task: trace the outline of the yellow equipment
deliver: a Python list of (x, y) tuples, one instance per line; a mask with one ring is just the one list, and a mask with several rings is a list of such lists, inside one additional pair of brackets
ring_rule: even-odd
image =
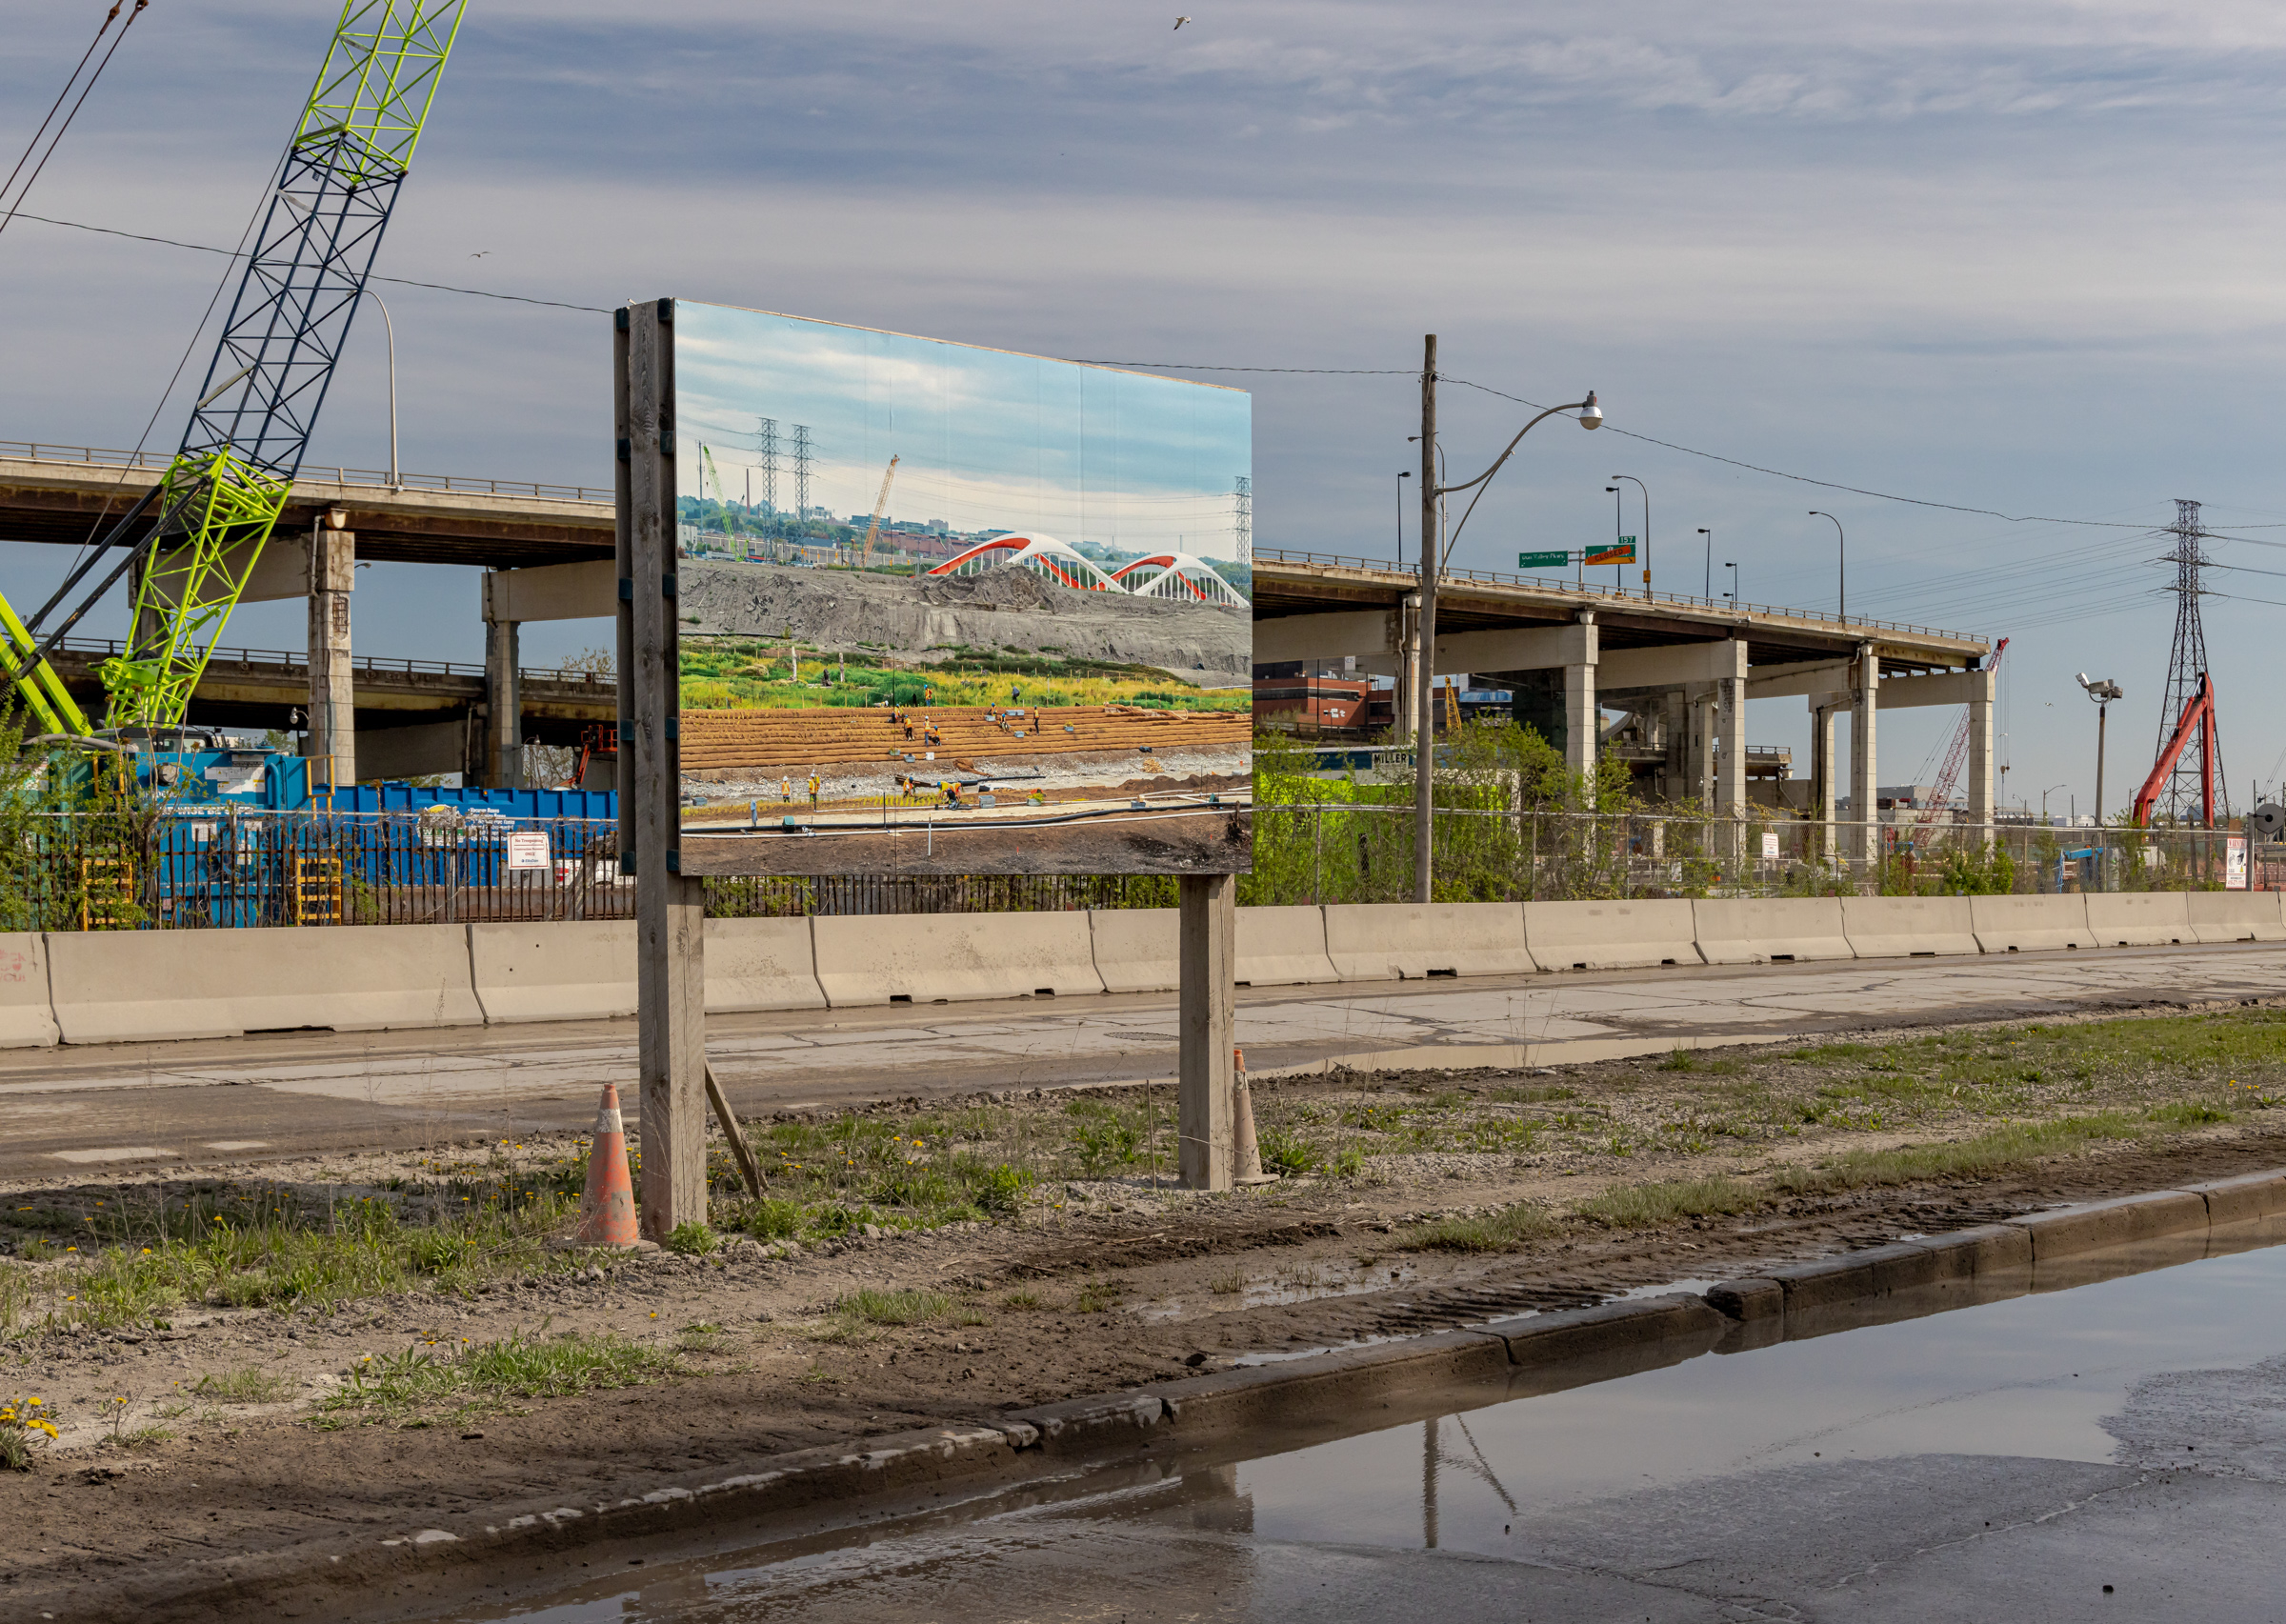
[(888, 465), (865, 539), (861, 567), (861, 573), (870, 571), (870, 561), (899, 457), (892, 454)]

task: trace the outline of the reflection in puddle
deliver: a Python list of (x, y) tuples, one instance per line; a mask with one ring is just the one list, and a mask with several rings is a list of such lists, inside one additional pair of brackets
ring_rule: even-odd
[(1659, 1529), (1694, 1527), (1742, 1495), (1724, 1492), (1754, 1474), (1753, 1506), (1772, 1485), (1813, 1484), (1803, 1515), (1824, 1516), (1831, 1494), (1872, 1494), (1868, 1524), (1882, 1524), (1886, 1477), (1917, 1461), (1938, 1474), (1976, 1460), (2058, 1472), (2097, 1472), (2123, 1458), (2111, 1430), (2139, 1385), (2180, 1370), (2242, 1370), (2286, 1351), (2286, 1220), (2275, 1220), (1980, 1279), (1968, 1288), (1895, 1295), (1865, 1310), (1786, 1321), (1789, 1339), (1753, 1348), (1735, 1335), (1709, 1354), (1551, 1392), (1582, 1374), (1522, 1371), (1500, 1388), (1394, 1393), (1305, 1431), (1270, 1432), (1185, 1454), (1173, 1447), (976, 1499), (964, 1507), (714, 1558), (653, 1558), (642, 1576), (591, 1580), (530, 1610), (471, 1612), (455, 1618), (744, 1624), (799, 1614), (807, 1624), (1102, 1617), (1133, 1606), (1133, 1616), (1309, 1616), (1358, 1550), (1465, 1552), (1507, 1561), (1437, 1570), (1437, 1586), (1464, 1587), (1621, 1518)]

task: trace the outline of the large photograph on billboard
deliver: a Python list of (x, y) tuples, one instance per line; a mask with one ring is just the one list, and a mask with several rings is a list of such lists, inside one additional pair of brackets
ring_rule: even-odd
[(734, 308), (676, 301), (674, 352), (680, 792), (685, 872), (758, 874), (1229, 872), (1247, 869), (1251, 837), (1251, 398), (1230, 388)]

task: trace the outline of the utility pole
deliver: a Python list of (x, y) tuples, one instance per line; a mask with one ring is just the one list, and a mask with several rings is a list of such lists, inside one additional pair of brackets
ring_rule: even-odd
[(1416, 903), (1427, 904), (1432, 900), (1432, 835), (1434, 728), (1433, 701), (1439, 498), (1436, 459), (1436, 335), (1425, 335), (1421, 389), (1421, 479), (1419, 655), (1416, 673), (1414, 747), (1416, 754), (1414, 871)]

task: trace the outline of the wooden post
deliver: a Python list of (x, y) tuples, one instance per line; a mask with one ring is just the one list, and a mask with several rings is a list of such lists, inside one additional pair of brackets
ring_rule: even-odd
[(617, 410), (625, 495), (622, 555), (630, 571), (620, 584), (632, 656), (620, 667), (627, 724), (620, 736), (620, 759), (632, 786), (622, 816), (632, 814), (636, 894), (642, 1229), (647, 1237), (661, 1242), (680, 1224), (706, 1221), (703, 882), (679, 873), (679, 653), (676, 620), (677, 540), (672, 300), (634, 302), (620, 313), (626, 342), (613, 348), (620, 361)]
[(1433, 798), (1435, 720), (1433, 711), (1440, 508), (1436, 449), (1436, 335), (1429, 334), (1424, 339), (1424, 363), (1421, 374), (1420, 571), (1417, 632), (1419, 652), (1414, 679), (1415, 753), (1414, 901), (1424, 905), (1433, 901)]
[(1235, 875), (1179, 875), (1179, 1062), (1178, 1122), (1180, 1184), (1192, 1190), (1228, 1191), (1233, 1188)]

